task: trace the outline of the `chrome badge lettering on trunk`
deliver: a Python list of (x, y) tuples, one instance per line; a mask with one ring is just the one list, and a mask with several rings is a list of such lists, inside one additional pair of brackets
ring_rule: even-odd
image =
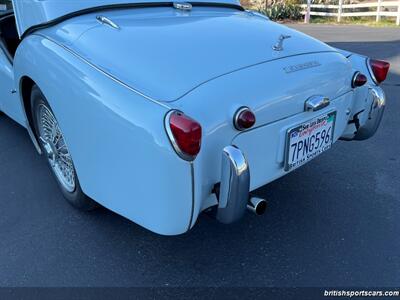
[(317, 67), (322, 65), (317, 61), (309, 61), (311, 62), (301, 63), (303, 64), (294, 65), (283, 68), (286, 73), (291, 73), (307, 69)]

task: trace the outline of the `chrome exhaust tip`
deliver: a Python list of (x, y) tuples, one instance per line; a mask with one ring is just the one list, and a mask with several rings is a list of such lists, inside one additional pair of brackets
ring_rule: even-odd
[(253, 213), (258, 216), (260, 216), (264, 214), (267, 208), (267, 201), (264, 199), (256, 197), (251, 197), (247, 205), (247, 209)]

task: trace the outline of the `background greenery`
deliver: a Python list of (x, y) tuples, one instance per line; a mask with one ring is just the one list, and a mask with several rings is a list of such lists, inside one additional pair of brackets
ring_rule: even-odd
[(302, 3), (302, 0), (241, 0), (241, 4), (245, 7), (249, 9), (255, 10), (268, 16), (272, 20), (300, 20), (302, 17), (301, 13), (301, 9), (298, 5)]
[(259, 9), (258, 11), (265, 14), (266, 15), (272, 20), (298, 20), (302, 19), (301, 8), (297, 5), (290, 3), (276, 3), (267, 8)]

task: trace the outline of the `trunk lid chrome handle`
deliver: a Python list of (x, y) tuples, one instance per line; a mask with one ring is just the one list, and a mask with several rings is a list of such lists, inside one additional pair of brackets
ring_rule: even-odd
[(192, 5), (191, 3), (183, 2), (173, 2), (173, 7), (176, 9), (184, 11), (191, 11), (192, 9)]
[(320, 110), (330, 105), (330, 99), (327, 97), (319, 95), (315, 96), (313, 96), (308, 99), (305, 103), (305, 111), (309, 111), (312, 112)]
[(96, 15), (96, 20), (100, 23), (104, 25), (107, 25), (114, 29), (119, 30), (120, 28), (119, 26), (110, 19), (104, 16), (98, 15), (97, 17)]

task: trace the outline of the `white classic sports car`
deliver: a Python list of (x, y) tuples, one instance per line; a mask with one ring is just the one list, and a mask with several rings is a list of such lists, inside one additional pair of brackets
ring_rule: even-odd
[(271, 21), (265, 16), (243, 9), (237, 0), (202, 0), (194, 2), (163, 2), (156, 0), (13, 0), (13, 9), (0, 14), (0, 110), (26, 128), (38, 152), (45, 156), (66, 199), (77, 208), (88, 210), (95, 208), (98, 203), (159, 234), (172, 235), (184, 233), (194, 226), (200, 213), (207, 210), (223, 223), (231, 223), (240, 219), (247, 209), (259, 215), (265, 211), (266, 201), (254, 195), (252, 191), (294, 170), (330, 148), (338, 140), (364, 140), (374, 135), (380, 123), (385, 105), (385, 96), (379, 85), (385, 79), (389, 69), (389, 63), (336, 49), (305, 35)]

